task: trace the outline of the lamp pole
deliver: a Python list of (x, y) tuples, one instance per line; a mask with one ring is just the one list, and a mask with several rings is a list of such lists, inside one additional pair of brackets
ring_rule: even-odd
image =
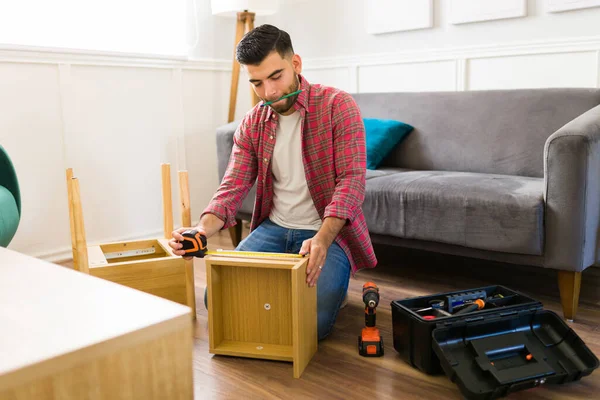
[[(235, 113), (240, 70), (240, 65), (237, 61), (235, 56), (237, 44), (240, 42), (243, 36), (254, 28), (254, 23), (255, 13), (246, 10), (237, 13), (236, 32), (234, 47), (232, 71), (230, 94), (229, 111), (228, 122), (232, 122), (235, 117)], [(251, 105), (253, 106), (257, 104), (259, 100), (258, 97), (252, 88), (250, 89), (251, 97)]]

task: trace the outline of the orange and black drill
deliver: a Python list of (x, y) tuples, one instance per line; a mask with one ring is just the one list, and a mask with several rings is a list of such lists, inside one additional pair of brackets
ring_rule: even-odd
[(365, 304), (365, 326), (362, 330), (361, 334), (358, 338), (358, 346), (359, 354), (366, 357), (378, 357), (383, 356), (384, 352), (383, 338), (380, 335), (379, 329), (376, 326), (376, 308), (379, 302), (379, 289), (375, 283), (371, 282), (366, 282), (363, 286), (363, 301)]

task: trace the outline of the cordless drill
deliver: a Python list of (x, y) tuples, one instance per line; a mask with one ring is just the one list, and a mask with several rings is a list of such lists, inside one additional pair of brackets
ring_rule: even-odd
[(363, 286), (363, 292), (362, 297), (365, 304), (365, 326), (362, 330), (361, 334), (358, 338), (358, 345), (359, 355), (367, 357), (378, 357), (383, 356), (384, 352), (383, 339), (380, 335), (379, 329), (376, 326), (376, 308), (379, 302), (379, 289), (375, 283), (371, 282), (366, 282)]

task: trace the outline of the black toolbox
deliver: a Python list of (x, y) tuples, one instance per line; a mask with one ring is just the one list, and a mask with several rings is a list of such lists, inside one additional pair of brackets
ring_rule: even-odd
[[(404, 361), (427, 374), (438, 374), (444, 372), (458, 386), (465, 397), (475, 399), (492, 399), (502, 397), (509, 393), (549, 383), (564, 383), (581, 379), (599, 366), (598, 359), (572, 329), (556, 313), (544, 309), (540, 302), (503, 286), (498, 285), (392, 301), (393, 346)], [(460, 312), (460, 308), (474, 307), (475, 297), (485, 300), (485, 308), (459, 314), (447, 314), (449, 303), (454, 303), (452, 313)]]

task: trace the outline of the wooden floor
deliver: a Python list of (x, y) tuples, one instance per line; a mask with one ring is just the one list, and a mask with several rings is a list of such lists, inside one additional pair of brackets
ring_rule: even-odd
[[(520, 267), (377, 246), (376, 251), (381, 265), (373, 270), (360, 272), (350, 283), (348, 306), (340, 311), (334, 330), (330, 336), (319, 344), (318, 351), (300, 379), (293, 379), (291, 363), (258, 360), (212, 355), (208, 353), (207, 313), (203, 304), (203, 294), (206, 281), (204, 263), (199, 258), (195, 262), (195, 276), (198, 319), (195, 332), (194, 377), (196, 399), (269, 399), (273, 398), (302, 399), (462, 399), (459, 389), (445, 375), (431, 376), (421, 373), (401, 360), (392, 345), (391, 301), (416, 296), (497, 284), (506, 285), (542, 301), (546, 309), (561, 313), (555, 272), (538, 268)], [(571, 326), (596, 355), (600, 357), (600, 268), (592, 268), (583, 273), (580, 308), (576, 320)], [(364, 358), (357, 354), (357, 337), (364, 324), (364, 305), (361, 298), (362, 284), (371, 279), (380, 286), (381, 299), (377, 314), (377, 324), (381, 331), (385, 345), (385, 355), (381, 358)], [(512, 394), (509, 399), (583, 399), (600, 398), (600, 371), (596, 370), (593, 374), (577, 382), (561, 385), (550, 385)], [(211, 248), (231, 248), (231, 242), (226, 232), (208, 241)]]

